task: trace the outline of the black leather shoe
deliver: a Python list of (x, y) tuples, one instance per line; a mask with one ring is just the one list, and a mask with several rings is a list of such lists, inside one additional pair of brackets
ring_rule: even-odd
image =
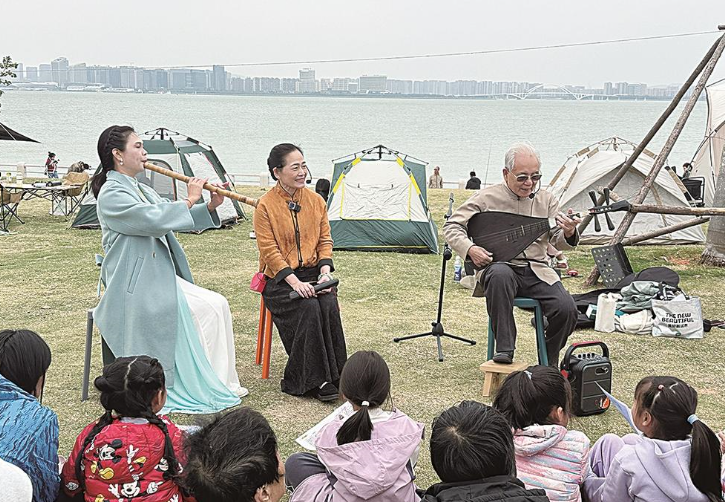
[(332, 402), (337, 400), (339, 396), (339, 392), (338, 388), (331, 383), (327, 382), (320, 388), (315, 389), (309, 392), (309, 395), (322, 402)]
[(513, 364), (514, 351), (502, 351), (500, 352), (496, 352), (492, 359), (494, 362), (502, 364)]

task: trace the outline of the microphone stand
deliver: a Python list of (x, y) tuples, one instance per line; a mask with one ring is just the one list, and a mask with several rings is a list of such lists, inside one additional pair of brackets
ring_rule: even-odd
[[(443, 254), (439, 292), (437, 316), (436, 321), (432, 322), (432, 330), (428, 332), (393, 338), (393, 342), (398, 342), (422, 337), (433, 336), (436, 338), (438, 355), (438, 361), (441, 362), (444, 360), (441, 342), (441, 337), (445, 337), (460, 341), (471, 345), (475, 345), (476, 341), (463, 338), (445, 332), (444, 328), (441, 322), (442, 315), (443, 301), (446, 273), (446, 264), (452, 257), (452, 251), (447, 242), (444, 241)], [(454, 200), (452, 191), (449, 197), (449, 207), (445, 217), (446, 222), (452, 214), (452, 207)]]

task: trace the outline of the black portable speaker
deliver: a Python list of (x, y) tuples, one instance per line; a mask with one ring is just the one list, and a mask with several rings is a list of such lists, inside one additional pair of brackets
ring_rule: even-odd
[[(599, 387), (611, 393), (611, 379), (612, 367), (609, 357), (609, 350), (606, 344), (600, 341), (590, 341), (572, 344), (567, 350), (561, 364), (561, 373), (569, 380), (572, 391), (572, 413), (577, 416), (585, 416), (603, 413), (609, 408), (610, 404), (609, 400)], [(575, 352), (581, 348), (597, 346), (601, 348), (601, 354), (593, 352)]]

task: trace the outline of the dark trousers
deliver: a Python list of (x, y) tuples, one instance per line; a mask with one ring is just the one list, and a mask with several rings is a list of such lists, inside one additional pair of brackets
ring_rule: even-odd
[(285, 463), (285, 480), (288, 490), (294, 490), (306, 479), (311, 476), (318, 474), (326, 473), (327, 471), (324, 465), (315, 454), (304, 452), (292, 454)]
[(550, 285), (538, 278), (530, 267), (514, 267), (504, 263), (494, 263), (488, 266), (483, 278), (484, 294), (486, 298), (487, 310), (495, 337), (496, 351), (514, 351), (517, 333), (513, 312), (514, 297), (529, 297), (539, 301), (548, 323), (545, 333), (547, 354), (550, 366), (558, 366), (559, 354), (576, 325), (578, 313), (574, 300), (559, 281)]
[[(270, 311), (289, 359), (285, 368), (281, 388), (283, 392), (293, 395), (302, 395), (317, 388), (325, 382), (335, 382), (339, 380), (341, 371), (347, 359), (346, 346), (340, 315), (336, 289), (329, 293), (310, 298), (289, 299), (289, 294), (293, 289), (283, 280), (278, 283), (273, 279), (269, 279), (266, 284), (263, 294), (266, 306)], [(296, 269), (295, 274), (302, 281), (311, 282), (317, 280), (317, 268)]]

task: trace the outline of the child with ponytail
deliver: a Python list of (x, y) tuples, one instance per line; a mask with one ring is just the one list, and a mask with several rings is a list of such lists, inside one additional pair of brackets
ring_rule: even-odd
[(636, 387), (632, 415), (634, 423), (641, 432), (642, 436), (630, 434), (621, 438), (613, 434), (606, 434), (594, 444), (591, 455), (591, 466), (600, 483), (592, 484), (592, 489), (587, 488), (587, 494), (592, 502), (624, 502), (628, 501), (647, 502), (681, 501), (698, 502), (722, 502), (720, 445), (716, 434), (696, 416), (698, 397), (696, 390), (680, 379), (668, 376), (650, 376), (641, 380)]
[(95, 379), (94, 385), (101, 392), (100, 401), (106, 411), (98, 420), (88, 425), (78, 437), (72, 452), (62, 471), (61, 477), (65, 493), (71, 497), (83, 492), (86, 502), (103, 502), (132, 499), (147, 502), (181, 502), (185, 499), (175, 480), (182, 469), (176, 457), (182, 450), (182, 433), (167, 417), (157, 415), (164, 405), (166, 398), (164, 370), (158, 360), (145, 356), (120, 358), (105, 367), (101, 376)]
[(373, 351), (358, 351), (347, 360), (341, 375), (339, 388), (343, 398), (351, 403), (355, 412), (349, 418), (333, 420), (322, 429), (316, 441), (317, 456), (307, 453), (295, 453), (286, 462), (286, 482), (294, 491), (289, 502), (351, 502), (358, 501), (381, 502), (412, 502), (420, 500), (416, 492), (413, 469), (416, 463), (424, 430), (423, 424), (414, 421), (398, 410), (386, 411), (380, 407), (390, 399), (390, 374), (388, 366), (379, 354)]
[(552, 366), (529, 366), (526, 370), (511, 373), (502, 384), (493, 403), (493, 407), (500, 411), (507, 419), (514, 430), (514, 441), (517, 477), (529, 488), (543, 488), (551, 501), (567, 501), (578, 502), (582, 500), (580, 487), (590, 474), (588, 463), (590, 441), (584, 433), (567, 429), (571, 405), (571, 389), (568, 380)]

